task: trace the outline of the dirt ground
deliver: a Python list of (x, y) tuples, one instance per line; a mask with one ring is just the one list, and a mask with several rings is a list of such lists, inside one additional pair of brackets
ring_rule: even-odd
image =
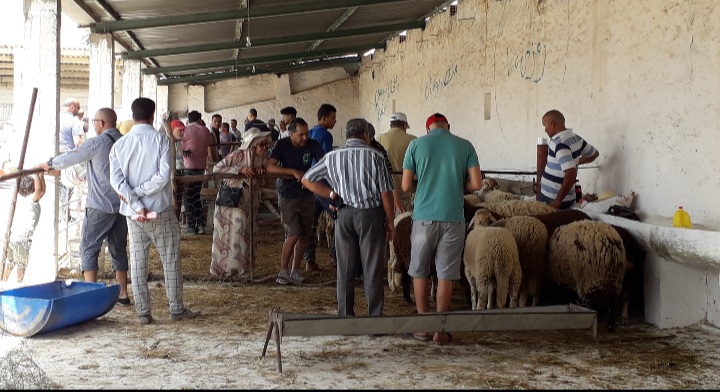
[[(278, 373), (274, 346), (270, 346), (267, 357), (260, 356), (267, 331), (269, 310), (276, 308), (290, 313), (335, 314), (334, 270), (328, 263), (326, 246), (318, 248), (319, 272), (306, 272), (306, 285), (285, 287), (274, 283), (284, 231), (275, 220), (262, 224), (254, 273), (255, 283), (220, 281), (209, 274), (210, 235), (183, 237), (181, 245), (185, 283), (184, 300), (187, 307), (202, 311), (201, 318), (175, 323), (169, 321), (160, 262), (153, 252), (151, 294), (155, 324), (138, 326), (134, 309), (117, 306), (103, 317), (47, 334), (24, 339), (0, 335), (0, 386), (22, 388), (105, 389), (473, 389), (714, 389), (720, 386), (720, 331), (704, 325), (661, 331), (637, 319), (610, 334), (601, 320), (597, 340), (581, 333), (553, 332), (457, 333), (449, 346), (438, 346), (398, 336), (371, 336), (286, 337), (281, 345), (284, 373)], [(389, 315), (413, 314), (414, 307), (405, 303), (400, 293), (386, 292), (385, 313)], [(20, 366), (18, 372), (29, 375), (8, 381), (9, 360), (21, 354), (37, 366)], [(357, 290), (356, 314), (367, 314), (361, 286)], [(453, 301), (453, 310), (466, 309), (460, 289)]]

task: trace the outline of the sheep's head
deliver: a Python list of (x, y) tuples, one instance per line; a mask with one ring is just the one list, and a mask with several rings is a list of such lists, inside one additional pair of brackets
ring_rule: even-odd
[(489, 226), (496, 221), (491, 212), (484, 208), (479, 208), (476, 212), (469, 224), (470, 228), (475, 228), (480, 227)]
[(500, 187), (498, 183), (495, 179), (489, 178), (484, 178), (482, 182), (483, 186), (482, 189), (486, 192), (493, 190), (497, 190), (501, 188)]

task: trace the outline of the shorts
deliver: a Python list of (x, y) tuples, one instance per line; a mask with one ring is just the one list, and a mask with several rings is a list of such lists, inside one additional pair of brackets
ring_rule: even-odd
[(29, 238), (27, 241), (10, 241), (8, 245), (6, 261), (7, 265), (13, 265), (20, 268), (26, 268), (28, 263), (29, 257), (29, 250), (32, 242)]
[(413, 220), (411, 236), (411, 260), (408, 272), (410, 276), (417, 278), (428, 278), (431, 273), (431, 263), (434, 257), (438, 279), (447, 280), (459, 280), (461, 276), (461, 263), (466, 231), (464, 222), (447, 222), (420, 220)]
[(286, 229), (287, 236), (298, 236), (305, 237), (312, 234), (312, 227), (314, 222), (315, 206), (315, 198), (311, 195), (299, 199), (295, 199), (279, 197), (279, 209), (282, 222)]

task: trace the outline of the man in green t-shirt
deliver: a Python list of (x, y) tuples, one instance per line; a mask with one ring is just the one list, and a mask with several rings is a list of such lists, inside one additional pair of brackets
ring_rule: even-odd
[[(445, 312), (449, 310), (452, 294), (453, 280), (459, 280), (462, 255), (465, 239), (465, 222), (463, 208), (463, 196), (465, 191), (472, 192), (482, 188), (482, 176), (476, 151), (470, 142), (450, 133), (448, 121), (444, 115), (437, 113), (429, 117), (426, 122), (427, 134), (410, 142), (403, 163), (402, 189), (407, 192), (411, 190), (415, 175), (417, 180), (411, 239), (411, 261), (408, 273), (413, 279), (415, 299), (418, 313), (428, 313), (429, 278), (432, 258), (435, 259), (438, 283), (436, 312)], [(450, 336), (444, 332), (439, 332), (432, 335), (428, 333), (414, 334), (416, 339), (426, 341), (432, 340), (441, 345), (449, 342)], [(467, 173), (468, 181), (464, 180)]]

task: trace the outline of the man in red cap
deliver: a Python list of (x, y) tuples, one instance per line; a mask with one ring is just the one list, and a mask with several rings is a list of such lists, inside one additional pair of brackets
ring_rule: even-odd
[[(402, 189), (407, 192), (412, 189), (415, 175), (417, 178), (417, 186), (413, 215), (413, 224), (411, 238), (411, 260), (408, 273), (414, 278), (413, 284), (416, 304), (418, 313), (428, 313), (429, 280), (431, 261), (435, 259), (438, 282), (436, 301), (436, 309), (437, 313), (449, 311), (452, 294), (453, 280), (459, 280), (462, 255), (465, 239), (465, 221), (463, 207), (463, 196), (465, 191), (472, 192), (482, 188), (482, 176), (476, 151), (470, 142), (450, 133), (450, 126), (446, 117), (436, 112), (426, 120), (427, 134), (410, 142), (403, 163)], [(444, 332), (414, 334), (415, 339), (423, 341), (431, 340), (440, 345), (447, 344), (451, 339), (450, 335)]]

